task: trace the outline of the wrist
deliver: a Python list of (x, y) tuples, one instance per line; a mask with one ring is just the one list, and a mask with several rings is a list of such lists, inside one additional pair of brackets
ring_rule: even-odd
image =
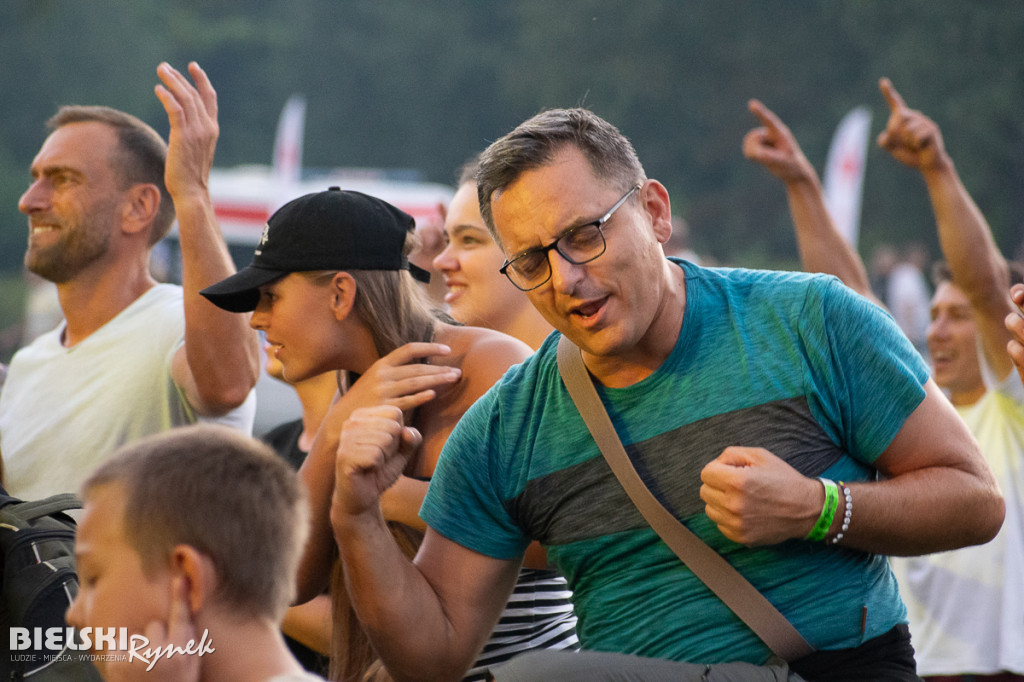
[(824, 501), (815, 524), (805, 538), (813, 542), (824, 540), (827, 536), (834, 522), (840, 496), (839, 489), (836, 483), (829, 479), (819, 477), (818, 480), (824, 488)]
[(926, 181), (939, 181), (957, 179), (957, 174), (954, 162), (948, 154), (943, 151), (935, 154), (927, 163), (920, 166), (920, 170)]
[(339, 495), (336, 488), (332, 499), (329, 513), (330, 521), (336, 540), (341, 544), (344, 539), (369, 535), (387, 529), (386, 523), (379, 502), (366, 508), (360, 509), (353, 509), (346, 501), (343, 495)]
[(787, 178), (784, 182), (785, 188), (787, 193), (792, 200), (793, 197), (818, 196), (823, 191), (819, 182), (816, 176), (799, 175)]
[(838, 508), (835, 518), (827, 536), (826, 540), (828, 544), (833, 545), (837, 544), (842, 541), (849, 529), (852, 517), (853, 505), (852, 494), (849, 487), (841, 480), (837, 484), (839, 491)]
[(192, 211), (201, 211), (212, 210), (212, 201), (206, 184), (191, 185), (186, 188), (172, 190), (168, 186), (168, 192), (171, 196), (175, 211), (178, 215)]

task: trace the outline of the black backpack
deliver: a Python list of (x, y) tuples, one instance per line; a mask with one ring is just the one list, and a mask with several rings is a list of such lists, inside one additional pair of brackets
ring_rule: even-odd
[[(67, 633), (65, 612), (79, 590), (74, 561), (75, 521), (64, 511), (81, 507), (79, 500), (72, 494), (56, 495), (42, 500), (25, 502), (10, 496), (0, 487), (0, 634), (8, 653), (0, 658), (0, 681), (10, 680), (92, 682), (102, 680), (90, 661), (91, 653), (68, 649), (59, 651), (46, 648), (45, 631), (50, 628), (62, 628)], [(16, 650), (11, 650), (11, 627), (27, 628), (31, 641), (27, 647), (19, 645)], [(36, 649), (36, 628), (42, 628), (41, 647)]]

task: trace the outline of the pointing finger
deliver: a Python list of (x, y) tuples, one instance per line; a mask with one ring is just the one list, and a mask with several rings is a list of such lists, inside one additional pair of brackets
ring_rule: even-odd
[(781, 126), (781, 120), (761, 102), (757, 99), (753, 99), (748, 102), (748, 109), (767, 127), (777, 129)]
[(906, 109), (907, 107), (902, 97), (894, 87), (888, 78), (882, 77), (879, 82), (881, 91), (887, 102), (891, 111), (895, 112), (902, 109)]

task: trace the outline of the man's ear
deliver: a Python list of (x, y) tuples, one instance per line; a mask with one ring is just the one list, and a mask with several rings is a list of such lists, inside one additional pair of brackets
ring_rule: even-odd
[(155, 185), (148, 183), (139, 183), (134, 185), (128, 190), (126, 202), (122, 214), (122, 231), (133, 234), (149, 229), (156, 217), (160, 207), (161, 197), (160, 191)]
[(334, 275), (330, 284), (331, 296), (331, 306), (337, 320), (341, 321), (348, 317), (354, 305), (354, 301), (357, 289), (357, 285), (353, 277), (348, 272), (339, 272)]
[(190, 613), (194, 615), (209, 602), (216, 590), (218, 580), (215, 568), (211, 559), (190, 545), (176, 545), (172, 553), (172, 575), (182, 578)]
[(658, 241), (663, 244), (667, 243), (672, 233), (672, 219), (670, 199), (667, 189), (658, 180), (648, 180), (639, 190), (644, 208), (651, 218), (654, 233)]

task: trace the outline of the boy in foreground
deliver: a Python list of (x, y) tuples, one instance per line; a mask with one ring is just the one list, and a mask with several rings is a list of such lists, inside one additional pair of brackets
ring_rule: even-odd
[(68, 611), (68, 622), (93, 641), (98, 669), (106, 680), (189, 680), (301, 682), (321, 679), (304, 672), (291, 655), (280, 634), (280, 621), (293, 595), (298, 554), (305, 539), (308, 512), (295, 475), (267, 446), (221, 426), (199, 425), (180, 428), (127, 445), (92, 474), (82, 487), (84, 510), (75, 545), (81, 590)]

